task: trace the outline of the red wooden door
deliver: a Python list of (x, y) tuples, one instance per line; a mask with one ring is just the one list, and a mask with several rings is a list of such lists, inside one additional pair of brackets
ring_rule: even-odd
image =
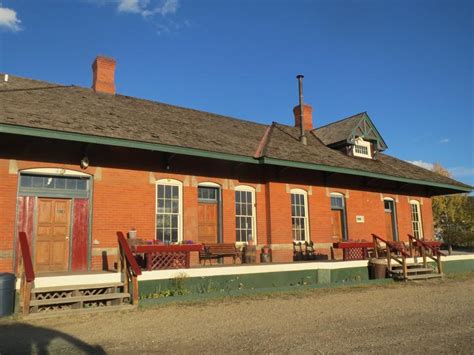
[(331, 218), (332, 230), (332, 235), (333, 237), (337, 237), (338, 241), (343, 239), (342, 228), (342, 211), (338, 210), (332, 210), (331, 212), (332, 214)]
[(71, 201), (64, 199), (39, 198), (37, 209), (37, 224), (35, 240), (35, 271), (40, 272), (67, 271), (69, 262), (70, 213)]
[(198, 205), (198, 238), (199, 242), (204, 243), (218, 243), (218, 204), (214, 203), (200, 202)]

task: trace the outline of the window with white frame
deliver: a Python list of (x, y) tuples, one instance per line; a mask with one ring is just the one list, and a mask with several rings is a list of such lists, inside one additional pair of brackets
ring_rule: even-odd
[(157, 181), (156, 186), (156, 239), (161, 242), (168, 243), (176, 243), (182, 240), (182, 183), (176, 180), (168, 179), (165, 179)]
[(371, 151), (371, 146), (370, 142), (366, 141), (360, 137), (355, 140), (355, 143), (353, 149), (353, 155), (359, 157), (372, 158)]
[(298, 242), (305, 241), (309, 241), (309, 234), (308, 211), (307, 195), (306, 191), (299, 189), (293, 189), (290, 191), (291, 197), (291, 207), (292, 229), (293, 240)]
[(246, 243), (252, 240), (256, 245), (255, 200), (255, 191), (252, 187), (246, 186), (239, 186), (235, 188), (235, 198), (236, 220), (236, 242)]
[(422, 221), (421, 216), (421, 212), (420, 205), (419, 201), (413, 200), (410, 201), (411, 212), (412, 228), (414, 237), (418, 239), (423, 239)]

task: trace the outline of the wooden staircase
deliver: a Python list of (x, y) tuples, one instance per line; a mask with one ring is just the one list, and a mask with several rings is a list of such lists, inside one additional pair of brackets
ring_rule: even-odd
[[(441, 256), (445, 256), (442, 252), (423, 241), (408, 234), (409, 240), (409, 245), (408, 250), (403, 242), (395, 242), (385, 240), (372, 233), (374, 245), (374, 250), (376, 258), (386, 256), (387, 262), (388, 274), (395, 280), (409, 281), (433, 279), (434, 278), (441, 278), (444, 276), (442, 268)], [(427, 263), (428, 257), (435, 262), (434, 267)], [(407, 262), (407, 258), (413, 258), (414, 262), (412, 263)], [(417, 262), (418, 258), (421, 258), (422, 262)]]
[(442, 278), (443, 274), (438, 273), (437, 270), (429, 266), (425, 268), (422, 263), (407, 263), (407, 274), (405, 278), (403, 271), (403, 266), (398, 264), (399, 265), (392, 265), (389, 271), (390, 276), (395, 280), (423, 280), (435, 278)]
[(69, 313), (88, 312), (94, 312), (106, 310), (122, 310), (136, 308), (138, 301), (138, 285), (137, 276), (141, 274), (141, 270), (133, 256), (122, 233), (118, 231), (117, 235), (120, 251), (119, 270), (122, 274), (122, 282), (88, 284), (84, 285), (66, 285), (51, 287), (35, 287), (35, 273), (33, 267), (30, 250), (26, 233), (19, 231), (19, 240), (21, 255), (19, 262), (19, 275), (21, 280), (20, 291), (20, 307), (23, 315), (28, 317), (55, 315), (64, 315)]
[(116, 309), (125, 309), (130, 308), (131, 294), (124, 292), (124, 284), (120, 282), (118, 283), (109, 283), (90, 285), (64, 286), (35, 288), (31, 289), (28, 314), (31, 316), (48, 314), (54, 312), (59, 312), (85, 310), (93, 311), (109, 307)]

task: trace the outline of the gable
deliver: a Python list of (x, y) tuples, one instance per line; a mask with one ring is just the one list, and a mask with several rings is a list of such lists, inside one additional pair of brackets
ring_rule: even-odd
[(388, 148), (385, 142), (366, 112), (363, 112), (318, 128), (317, 128), (312, 131), (326, 146), (334, 148), (354, 144), (357, 137), (374, 142), (375, 142), (375, 147), (378, 151), (382, 151)]
[(372, 141), (376, 143), (376, 147), (378, 151), (382, 151), (388, 148), (385, 142), (373, 123), (367, 114), (368, 113), (364, 113), (361, 118), (357, 124), (353, 129), (346, 141), (353, 144), (358, 137), (362, 138), (365, 140)]

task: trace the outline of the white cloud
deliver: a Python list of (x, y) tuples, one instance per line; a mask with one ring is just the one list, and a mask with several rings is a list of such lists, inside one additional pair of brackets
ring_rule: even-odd
[(20, 25), (21, 21), (18, 19), (16, 11), (13, 10), (8, 8), (1, 7), (1, 3), (0, 5), (0, 27), (3, 27), (15, 32), (20, 31), (21, 29)]
[(450, 139), (448, 138), (444, 138), (440, 140), (439, 143), (444, 144), (446, 144), (450, 142)]
[(415, 165), (423, 168), (428, 170), (432, 170), (434, 166), (432, 163), (425, 162), (421, 160), (416, 160), (414, 161), (406, 161), (408, 162)]
[(118, 6), (117, 8), (119, 12), (129, 13), (140, 14), (144, 17), (149, 17), (158, 14), (165, 16), (171, 14), (175, 14), (178, 8), (179, 4), (179, 0), (162, 0), (155, 6), (156, 2), (152, 2), (149, 0), (118, 0)]
[(175, 14), (178, 8), (178, 0), (164, 0), (161, 5), (155, 8), (156, 13), (158, 13), (164, 16), (168, 14)]

